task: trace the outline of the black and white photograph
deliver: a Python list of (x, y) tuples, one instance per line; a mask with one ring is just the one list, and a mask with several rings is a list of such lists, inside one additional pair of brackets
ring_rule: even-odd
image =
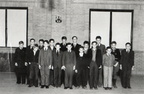
[(144, 21), (144, 0), (0, 0), (0, 94), (143, 94), (144, 92)]

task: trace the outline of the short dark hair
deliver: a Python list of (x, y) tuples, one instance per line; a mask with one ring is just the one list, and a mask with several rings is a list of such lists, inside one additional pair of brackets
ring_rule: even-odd
[(100, 39), (101, 41), (101, 36), (96, 36), (96, 39)]
[(19, 41), (19, 44), (24, 44), (24, 42), (23, 41)]
[(35, 47), (39, 47), (38, 44), (34, 44)]
[(47, 40), (45, 40), (43, 41), (49, 44), (49, 41)]
[(88, 44), (89, 46), (89, 42), (88, 41), (84, 41), (83, 44)]
[(70, 42), (66, 44), (66, 46), (71, 45), (72, 47), (72, 42), (71, 44)]
[(109, 46), (105, 48), (107, 49), (105, 50), (111, 49), (111, 50), (113, 49)]
[(124, 45), (127, 46), (125, 45), (130, 45), (131, 47), (131, 43), (129, 42), (128, 42)]
[(60, 46), (60, 43), (56, 43), (55, 46), (58, 45)]
[(44, 42), (44, 40), (43, 39), (39, 39), (39, 43), (40, 41)]
[(56, 41), (53, 39), (49, 39), (49, 42), (53, 41), (54, 42)]
[(92, 45), (94, 43), (98, 44), (97, 43), (96, 41), (92, 41)]
[(63, 41), (63, 39), (67, 40), (67, 37), (66, 36), (62, 36), (61, 40), (62, 39)]
[(35, 43), (35, 39), (33, 38), (31, 38), (30, 41), (34, 40)]
[(79, 49), (81, 48), (85, 49), (84, 48), (83, 46), (80, 46)]
[(112, 41), (111, 44), (117, 44), (117, 42), (116, 41)]
[(73, 36), (72, 39), (74, 38), (78, 39), (78, 37), (77, 36)]

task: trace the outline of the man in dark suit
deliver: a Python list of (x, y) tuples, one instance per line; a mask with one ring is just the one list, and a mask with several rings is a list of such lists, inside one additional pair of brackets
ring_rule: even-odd
[(120, 54), (120, 50), (116, 48), (117, 43), (114, 41), (112, 41), (111, 44), (112, 51), (111, 54), (113, 54), (115, 57), (116, 64), (115, 65), (113, 68), (113, 76), (112, 81), (114, 89), (115, 88), (117, 88), (116, 82), (118, 77), (119, 65), (120, 60), (121, 56)]
[(99, 49), (97, 49), (97, 42), (95, 41), (92, 42), (91, 54), (92, 58), (91, 56), (90, 70), (90, 89), (94, 89), (92, 88), (97, 89), (98, 81), (97, 77), (98, 79), (98, 70), (102, 65), (102, 59), (101, 50)]
[(62, 62), (63, 64), (62, 69), (65, 69), (65, 89), (69, 88), (72, 89), (73, 74), (75, 69), (76, 61), (76, 59), (75, 52), (71, 50), (72, 48), (72, 44), (71, 43), (67, 43), (67, 51), (64, 52)]
[[(54, 86), (54, 70), (53, 70), (53, 66), (52, 66), (52, 69), (50, 69), (50, 85)], [(49, 47), (51, 49), (52, 52), (55, 50), (55, 46), (54, 45), (55, 45), (55, 40), (54, 39), (51, 39), (49, 40)], [(52, 62), (53, 63), (53, 61)], [(52, 65), (53, 65), (53, 64)]]
[(123, 88), (126, 88), (131, 89), (130, 81), (131, 75), (131, 71), (133, 70), (134, 66), (134, 51), (131, 50), (131, 44), (130, 43), (126, 43), (126, 45), (125, 43), (126, 49), (122, 50), (121, 55), (121, 59), (120, 64), (121, 62), (120, 69), (122, 69), (122, 84)]
[(25, 42), (21, 41), (19, 42), (19, 46), (17, 49), (16, 47), (14, 59), (15, 61), (15, 71), (17, 79), (17, 83), (16, 81), (17, 84), (23, 83), (21, 84), (25, 84), (26, 76), (26, 70), (25, 61), (25, 57), (26, 49), (23, 47), (24, 43)]
[(35, 39), (33, 38), (30, 39), (30, 44), (26, 49), (26, 60), (25, 64), (27, 67), (27, 84), (29, 84), (29, 76), (30, 72), (29, 65), (32, 61), (31, 56), (30, 58), (30, 53), (32, 53), (35, 42)]
[[(96, 39), (97, 45), (97, 49), (100, 49), (101, 51), (101, 52), (102, 58), (105, 53), (106, 53), (105, 46), (106, 45), (101, 44), (101, 36), (97, 36)], [(102, 66), (99, 67), (98, 78), (98, 85), (100, 88), (103, 84), (103, 71)]]
[(54, 70), (53, 68), (54, 72), (54, 84), (56, 87), (60, 87), (61, 85), (61, 74), (62, 60), (63, 53), (64, 52), (60, 51), (60, 43), (56, 43), (55, 48), (52, 54), (54, 55), (52, 55), (53, 61), (53, 66)]
[(45, 40), (41, 39), (39, 41), (39, 48), (40, 50), (43, 49), (44, 45), (44, 41)]
[(39, 59), (39, 62), (38, 62), (41, 75), (41, 88), (42, 88), (46, 87), (48, 90), (49, 87), (49, 83), (50, 85), (49, 81), (50, 79), (49, 78), (50, 74), (50, 70), (52, 67), (51, 68), (52, 64), (52, 52), (48, 46), (49, 43), (48, 40), (45, 40), (44, 43), (44, 48), (40, 50), (39, 57), (38, 61)]
[(33, 86), (38, 87), (38, 71), (39, 73), (38, 62), (39, 52), (38, 48), (39, 50), (38, 44), (35, 44), (33, 48), (33, 50), (30, 54), (30, 56), (32, 60), (32, 62), (30, 64), (30, 70), (29, 81), (30, 79), (29, 87), (33, 87), (31, 86), (35, 85)]
[[(79, 55), (79, 49), (81, 45), (77, 43), (78, 37), (77, 36), (73, 36), (72, 39), (73, 43), (72, 44), (72, 49), (75, 53), (76, 55), (76, 59)], [(74, 73), (73, 78), (73, 84), (76, 88), (78, 86), (77, 79), (76, 81), (77, 77), (77, 73)]]
[[(67, 51), (66, 44), (67, 46), (67, 38), (68, 37), (64, 36), (61, 38), (62, 42), (60, 45), (62, 47), (60, 49), (62, 52)], [(61, 84), (64, 84), (65, 72), (62, 68), (61, 75)]]
[(67, 38), (68, 37), (64, 36), (61, 38), (62, 41), (61, 45), (60, 43), (61, 49), (60, 50), (64, 52), (65, 51), (67, 51), (66, 44), (67, 46)]

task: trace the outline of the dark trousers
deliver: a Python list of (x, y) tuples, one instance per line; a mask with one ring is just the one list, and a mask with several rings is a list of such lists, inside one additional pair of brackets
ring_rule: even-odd
[(26, 68), (26, 73), (27, 71), (26, 76), (27, 84), (31, 83), (30, 82), (29, 78), (30, 72), (30, 65), (28, 63), (28, 66)]
[(98, 70), (98, 86), (102, 86), (103, 84), (103, 68), (99, 69)]
[(54, 70), (50, 69), (50, 85), (54, 85)]
[(29, 77), (30, 83), (29, 84), (30, 86), (35, 85), (33, 86), (38, 86), (38, 71), (39, 73), (38, 64), (36, 62), (32, 62), (30, 66), (30, 73)]
[(61, 70), (61, 85), (65, 83), (65, 71), (63, 70)]
[(23, 83), (21, 84), (25, 84), (26, 77), (26, 73), (24, 73), (16, 72), (17, 83), (16, 81), (17, 84)]
[(78, 86), (77, 79), (77, 73), (74, 72), (73, 77), (73, 84), (76, 88)]
[(78, 86), (82, 86), (83, 87), (87, 85), (88, 76), (88, 72), (87, 68), (82, 68), (84, 69), (79, 69), (77, 75), (77, 82)]
[(65, 87), (67, 87), (71, 88), (72, 87), (73, 77), (74, 71), (73, 70), (73, 66), (66, 66), (65, 75)]
[(130, 81), (131, 73), (131, 69), (125, 69), (123, 70), (122, 71), (122, 83), (123, 87), (127, 87), (125, 88), (130, 87)]
[(60, 87), (61, 85), (61, 68), (57, 67), (58, 68), (54, 68), (54, 84), (56, 87)]
[(98, 80), (98, 67), (96, 63), (95, 62), (91, 62), (90, 67), (90, 88), (97, 88)]

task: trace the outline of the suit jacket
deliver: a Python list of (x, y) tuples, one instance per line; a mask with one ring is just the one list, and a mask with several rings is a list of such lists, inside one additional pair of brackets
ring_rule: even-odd
[(123, 70), (127, 69), (131, 69), (132, 67), (133, 65), (134, 67), (134, 51), (130, 51), (129, 53), (125, 51), (127, 50), (125, 48), (123, 51), (122, 49), (121, 56), (121, 62), (120, 63), (122, 64), (122, 68)]
[[(26, 49), (24, 48), (23, 49), (20, 49), (20, 48), (16, 48), (15, 52), (14, 61), (17, 62), (18, 64), (22, 64), (22, 66), (24, 66), (24, 62), (25, 62), (25, 53), (26, 53)], [(23, 64), (22, 64), (23, 63)]]
[(115, 62), (115, 57), (112, 53), (109, 57), (107, 54), (104, 54), (103, 57), (103, 66), (112, 67), (114, 66)]
[(75, 47), (73, 43), (72, 45), (72, 49), (75, 53), (76, 55), (76, 59), (79, 55), (79, 49), (81, 45), (80, 44), (76, 44), (76, 45)]
[[(95, 62), (98, 66), (99, 68), (101, 64), (102, 66), (102, 59), (101, 50), (99, 49), (97, 49), (96, 54), (96, 58), (95, 56), (96, 61)], [(92, 48), (91, 50), (91, 63), (92, 61)]]
[(76, 68), (77, 70), (86, 69), (88, 68), (89, 64), (89, 62), (88, 62), (86, 57), (85, 56), (81, 57), (79, 56), (77, 57)]
[(65, 67), (66, 65), (66, 67), (70, 65), (70, 66), (74, 67), (72, 66), (76, 65), (76, 56), (74, 51), (68, 52), (69, 51), (65, 51), (63, 54), (62, 62)]
[(119, 49), (115, 49), (114, 52), (112, 49), (112, 53), (115, 57), (115, 61), (120, 62), (121, 57), (120, 50)]
[(38, 63), (39, 54), (39, 50), (37, 50), (34, 56), (34, 52), (32, 50), (31, 53), (29, 55), (31, 59), (31, 62), (35, 62)]
[(106, 52), (105, 45), (101, 44), (99, 45), (101, 46), (96, 46), (98, 47), (96, 48), (101, 50), (101, 55), (103, 56)]
[(84, 52), (84, 58), (86, 58), (86, 63), (87, 61), (89, 67), (90, 64), (92, 56), (91, 49), (88, 49), (88, 50)]
[(32, 47), (31, 49), (29, 45), (26, 49), (26, 54), (25, 61), (28, 62), (32, 62), (31, 55), (30, 57), (30, 53), (32, 53), (33, 49)]
[(61, 42), (60, 46), (61, 46), (60, 50), (64, 52), (65, 51), (67, 51), (66, 45), (63, 45)]
[(58, 56), (55, 48), (53, 52), (52, 51), (52, 55), (53, 61), (52, 59), (54, 68), (58, 68), (57, 67), (61, 68), (62, 64), (62, 62), (63, 52), (61, 50), (58, 54)]
[(38, 61), (39, 65), (43, 66), (47, 66), (52, 65), (52, 51), (49, 49), (46, 50), (46, 51), (43, 49), (41, 49), (39, 54), (39, 58)]

